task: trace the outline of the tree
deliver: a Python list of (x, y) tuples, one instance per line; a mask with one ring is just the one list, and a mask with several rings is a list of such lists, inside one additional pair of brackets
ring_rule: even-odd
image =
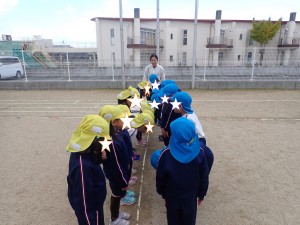
[(250, 36), (252, 39), (260, 44), (260, 52), (259, 50), (260, 56), (260, 65), (262, 65), (263, 57), (263, 56), (265, 52), (265, 46), (276, 34), (280, 28), (281, 26), (282, 19), (280, 18), (278, 21), (274, 22), (269, 18), (269, 20), (265, 21), (267, 20), (257, 21), (253, 20), (251, 33)]

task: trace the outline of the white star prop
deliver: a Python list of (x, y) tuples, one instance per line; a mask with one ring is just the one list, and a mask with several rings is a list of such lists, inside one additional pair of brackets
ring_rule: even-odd
[(162, 98), (161, 96), (162, 102), (163, 103), (168, 103), (168, 101), (169, 97), (165, 97), (167, 96), (165, 94)]
[(182, 102), (177, 102), (177, 101), (176, 97), (174, 102), (171, 102), (172, 106), (172, 110), (176, 108), (179, 109), (180, 109), (179, 106), (181, 103)]
[(161, 84), (159, 83), (157, 83), (156, 79), (154, 83), (151, 83), (153, 91), (155, 89), (159, 90), (159, 87), (157, 87)]
[(145, 87), (145, 95), (148, 96), (150, 95), (150, 91), (151, 85), (150, 87), (148, 81), (147, 84)]
[(104, 151), (106, 148), (109, 152), (110, 150), (109, 146), (112, 142), (113, 141), (108, 141), (106, 137), (105, 137), (104, 141), (99, 141), (102, 145), (102, 150), (100, 151)]
[(151, 106), (151, 108), (155, 108), (159, 109), (158, 106), (159, 105), (162, 103), (157, 103), (154, 99), (152, 103), (151, 102), (149, 103)]
[(126, 128), (127, 126), (130, 130), (131, 126), (130, 123), (133, 119), (134, 118), (129, 118), (127, 112), (125, 118), (119, 118), (123, 121), (123, 125), (122, 130)]
[(141, 108), (140, 102), (144, 100), (145, 99), (139, 99), (136, 94), (135, 94), (133, 99), (128, 99), (131, 103), (131, 104), (130, 108), (134, 108), (132, 107), (136, 106), (140, 108)]
[(151, 133), (153, 133), (152, 129), (154, 125), (151, 125), (149, 121), (148, 125), (145, 125), (147, 128), (146, 134), (147, 133), (151, 131)]

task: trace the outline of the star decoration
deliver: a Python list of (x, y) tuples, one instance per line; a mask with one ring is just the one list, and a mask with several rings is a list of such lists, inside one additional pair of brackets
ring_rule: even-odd
[(119, 118), (123, 121), (123, 125), (122, 130), (126, 128), (127, 126), (130, 130), (131, 126), (130, 123), (133, 119), (134, 118), (129, 118), (127, 112), (125, 118)]
[(131, 104), (130, 108), (134, 108), (132, 107), (137, 106), (139, 108), (141, 108), (140, 102), (144, 100), (145, 99), (139, 99), (136, 94), (135, 94), (133, 99), (128, 99), (131, 103)]
[(176, 97), (174, 102), (171, 102), (172, 106), (172, 110), (176, 108), (179, 109), (180, 109), (179, 106), (181, 103), (182, 102), (177, 102), (177, 101)]
[(159, 87), (157, 87), (161, 84), (159, 83), (157, 83), (156, 79), (154, 83), (151, 83), (153, 90), (155, 89), (159, 90)]
[(162, 103), (168, 103), (168, 101), (169, 97), (165, 97), (167, 96), (165, 94), (164, 96), (160, 98), (163, 100)]
[(113, 141), (108, 141), (106, 137), (105, 137), (104, 141), (99, 141), (102, 145), (102, 150), (100, 151), (104, 151), (106, 148), (109, 152), (110, 150), (109, 146), (112, 142)]
[(150, 91), (151, 85), (150, 87), (148, 81), (147, 84), (144, 88), (145, 88), (145, 95), (148, 96), (150, 95)]
[(151, 108), (155, 108), (159, 109), (158, 106), (158, 105), (162, 103), (157, 103), (155, 100), (155, 98), (152, 103), (148, 103), (151, 105)]
[(146, 133), (150, 132), (153, 133), (152, 129), (154, 125), (151, 125), (149, 121), (148, 125), (144, 125), (148, 128), (147, 129)]

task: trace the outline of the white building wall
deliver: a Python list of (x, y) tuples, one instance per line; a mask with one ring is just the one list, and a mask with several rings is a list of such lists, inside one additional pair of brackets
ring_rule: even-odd
[[(166, 20), (160, 19), (160, 38), (163, 42), (163, 48), (161, 49), (159, 63), (164, 66), (192, 66), (194, 25), (194, 20), (181, 20), (177, 19), (171, 20)], [(228, 39), (233, 39), (233, 48), (221, 48), (216, 50), (223, 53), (223, 59), (220, 65), (224, 66), (228, 65), (243, 66), (249, 61), (248, 56), (249, 52), (253, 52), (254, 47), (257, 47), (255, 60), (258, 62), (260, 56), (259, 51), (260, 45), (253, 40), (253, 45), (249, 45), (249, 37), (252, 26), (252, 21), (221, 21), (221, 30), (225, 30), (225, 37)], [(98, 65), (101, 67), (108, 67), (112, 66), (112, 53), (115, 53), (115, 66), (119, 67), (121, 62), (120, 29), (119, 20), (106, 18), (102, 19), (96, 19)], [(202, 21), (198, 21), (197, 37), (196, 66), (204, 66), (205, 62), (205, 52), (207, 52), (206, 58), (209, 66), (213, 65), (213, 49), (206, 49), (207, 39), (214, 37), (215, 29), (215, 20)], [(134, 19), (123, 19), (124, 43), (124, 50), (125, 64), (129, 66), (144, 66), (142, 65), (137, 65), (139, 60), (134, 62), (136, 54), (140, 55), (143, 52), (151, 52), (155, 53), (155, 49), (127, 48), (127, 39), (136, 36), (137, 31), (134, 32)], [(273, 64), (279, 65), (282, 61), (282, 49), (277, 48), (280, 37), (280, 30), (276, 35), (266, 46), (266, 48), (274, 47), (274, 50), (265, 52), (264, 56), (264, 60), (272, 61)], [(146, 20), (140, 19), (140, 28), (156, 29), (156, 20)], [(300, 24), (296, 22), (294, 30), (294, 37), (300, 37)], [(290, 50), (290, 59), (294, 56), (299, 56), (299, 49)], [(187, 30), (187, 45), (183, 45), (183, 30)], [(110, 34), (110, 29), (114, 29), (114, 40), (112, 41)], [(184, 55), (186, 55), (186, 62), (184, 62)], [(240, 35), (242, 35), (242, 39), (240, 41)], [(285, 23), (283, 27), (287, 26)], [(173, 37), (171, 40), (171, 33)]]

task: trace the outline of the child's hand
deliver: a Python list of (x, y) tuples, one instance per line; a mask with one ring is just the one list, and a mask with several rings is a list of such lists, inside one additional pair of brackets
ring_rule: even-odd
[(168, 132), (163, 128), (161, 128), (162, 135), (165, 137), (169, 137)]
[(198, 205), (201, 205), (202, 201), (199, 197), (198, 200)]
[(107, 151), (102, 151), (101, 154), (102, 160), (106, 160), (107, 159), (106, 152)]
[(124, 188), (121, 189), (124, 190), (128, 190), (128, 186)]

